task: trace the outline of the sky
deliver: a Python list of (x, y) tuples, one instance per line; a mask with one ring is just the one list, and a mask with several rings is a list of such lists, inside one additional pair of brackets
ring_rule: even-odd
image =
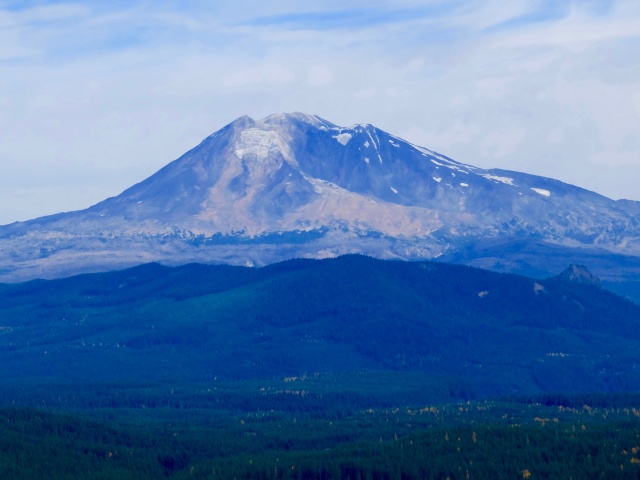
[(510, 169), (555, 178), (614, 198), (640, 199), (640, 0), (492, 0), (298, 1), (288, 0), (216, 2), (202, 0), (0, 1), (0, 224), (86, 208), (143, 180), (242, 114), (258, 119), (273, 113), (298, 111), (318, 115), (343, 127), (366, 122), (402, 138), (477, 167)]

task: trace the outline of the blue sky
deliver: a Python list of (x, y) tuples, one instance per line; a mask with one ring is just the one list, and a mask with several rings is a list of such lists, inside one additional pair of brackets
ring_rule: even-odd
[(258, 119), (275, 112), (301, 111), (318, 115), (343, 126), (366, 122), (463, 162), (485, 167), (512, 169), (556, 178), (616, 198), (640, 198), (640, 1), (475, 1), (455, 0), (339, 2), (249, 1), (222, 2), (198, 1), (0, 1), (0, 224), (89, 206), (140, 181), (197, 144), (203, 138), (244, 113)]

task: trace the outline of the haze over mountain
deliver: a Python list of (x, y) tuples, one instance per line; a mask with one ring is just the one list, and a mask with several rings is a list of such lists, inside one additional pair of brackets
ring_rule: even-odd
[(273, 115), (258, 121), (243, 116), (210, 136), (193, 149), (137, 185), (86, 210), (55, 215), (0, 227), (0, 281), (13, 281), (39, 277), (50, 278), (80, 272), (107, 270), (152, 261), (174, 264), (193, 262), (263, 265), (294, 257), (324, 258), (349, 253), (361, 253), (380, 258), (415, 260), (435, 258), (539, 276), (560, 272), (570, 263), (584, 263), (605, 281), (637, 281), (640, 276), (640, 202), (617, 201), (553, 179), (504, 170), (482, 169), (455, 161), (443, 155), (409, 143), (365, 123), (344, 129), (316, 116), (296, 113)]

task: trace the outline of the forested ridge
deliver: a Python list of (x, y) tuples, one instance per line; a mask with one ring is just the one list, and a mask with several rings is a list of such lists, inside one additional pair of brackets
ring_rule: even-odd
[(346, 256), (328, 260), (294, 260), (258, 269), (226, 266), (187, 265), (176, 269), (150, 264), (122, 271), (0, 286), (0, 361), (9, 367), (0, 371), (1, 379), (47, 378), (86, 382), (206, 382), (213, 378), (240, 379), (275, 378), (313, 373), (357, 373), (407, 376), (437, 401), (549, 392), (608, 392), (637, 391), (640, 387), (640, 369), (636, 368), (640, 339), (628, 333), (638, 330), (640, 307), (595, 286), (570, 283), (558, 278), (534, 279), (433, 262), (414, 263), (377, 260), (360, 256)]

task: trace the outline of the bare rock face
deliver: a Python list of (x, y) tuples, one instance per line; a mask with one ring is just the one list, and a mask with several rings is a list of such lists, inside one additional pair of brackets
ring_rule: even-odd
[[(420, 259), (453, 258), (462, 251), (465, 262), (486, 258), (492, 268), (515, 271), (538, 263), (542, 245), (564, 251), (640, 256), (640, 202), (619, 202), (556, 180), (511, 171), (479, 169), (410, 143), (367, 124), (341, 128), (317, 116), (295, 113), (273, 115), (258, 121), (243, 116), (205, 139), (202, 143), (139, 184), (88, 209), (51, 216), (0, 227), (0, 281), (13, 281), (39, 277), (50, 278), (74, 273), (114, 269), (152, 261), (174, 264), (193, 262), (262, 265), (296, 257), (321, 258), (357, 252), (380, 258)], [(485, 244), (500, 245), (489, 254), (482, 253)]]

